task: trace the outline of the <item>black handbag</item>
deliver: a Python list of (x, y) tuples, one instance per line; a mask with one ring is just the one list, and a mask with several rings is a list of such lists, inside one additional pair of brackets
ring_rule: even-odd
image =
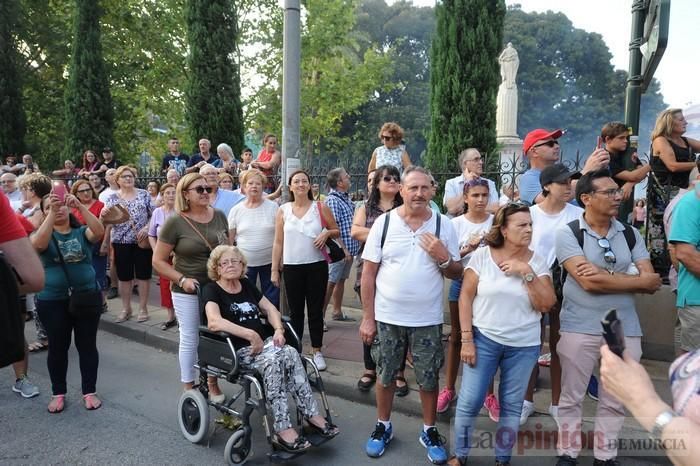
[[(346, 255), (341, 247), (336, 241), (331, 238), (328, 238), (325, 243), (327, 250), (322, 252), (328, 263), (335, 263), (345, 259)], [(325, 229), (327, 226), (322, 212), (321, 203), (317, 201), (317, 206), (319, 213), (321, 226)]]
[(68, 291), (69, 295), (69, 304), (68, 311), (71, 316), (77, 319), (93, 318), (101, 315), (102, 309), (102, 293), (99, 289), (77, 292), (70, 285), (70, 277), (62, 254), (59, 247), (58, 243), (52, 233), (52, 240), (56, 248), (59, 257), (60, 263), (69, 285)]

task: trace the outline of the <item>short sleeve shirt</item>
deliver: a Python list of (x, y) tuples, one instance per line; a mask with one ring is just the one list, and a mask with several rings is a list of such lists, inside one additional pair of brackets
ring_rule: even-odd
[[(593, 335), (600, 335), (602, 330), (600, 322), (609, 309), (615, 308), (622, 323), (625, 336), (637, 337), (642, 335), (641, 327), (635, 310), (634, 293), (597, 293), (585, 291), (572, 275), (568, 275), (563, 286), (563, 300), (560, 318), (560, 331)], [(582, 214), (579, 218), (580, 227), (583, 231), (583, 250), (579, 245), (571, 229), (566, 225), (559, 227), (555, 234), (555, 248), (557, 259), (563, 266), (567, 260), (576, 256), (584, 256), (586, 260), (603, 269), (607, 266), (604, 260), (605, 250), (596, 243), (601, 237), (589, 227)], [(624, 235), (624, 225), (613, 218), (606, 237), (616, 258), (613, 268), (614, 273), (625, 273), (631, 264), (640, 260), (649, 259), (649, 254), (638, 231), (633, 228), (636, 240), (634, 248), (630, 251)]]
[(11, 208), (8, 200), (4, 193), (0, 193), (0, 243), (12, 241), (27, 236), (24, 229), (22, 227)]
[[(464, 175), (460, 175), (447, 181), (445, 185), (445, 190), (443, 198), (443, 205), (446, 205), (446, 200), (456, 197), (462, 197), (464, 188), (465, 180)], [(488, 184), (489, 194), (489, 198), (488, 203), (491, 204), (499, 202), (499, 195), (495, 184), (492, 180), (485, 178)]]
[(215, 282), (211, 282), (206, 285), (203, 290), (203, 298), (205, 305), (210, 302), (216, 303), (219, 306), (220, 312), (223, 318), (233, 323), (254, 331), (263, 338), (264, 334), (264, 327), (261, 321), (261, 313), (259, 309), (259, 304), (263, 297), (262, 293), (246, 278), (240, 278), (241, 291), (237, 293), (230, 293), (223, 289), (220, 285)]
[[(45, 271), (45, 287), (36, 295), (41, 300), (57, 300), (68, 299), (68, 289), (70, 285), (75, 291), (88, 291), (96, 289), (95, 272), (92, 266), (92, 245), (85, 236), (86, 225), (79, 228), (73, 228), (69, 233), (65, 234), (54, 231), (52, 235), (56, 240), (56, 244), (50, 240), (47, 247), (39, 256)], [(69, 278), (65, 273), (61, 264), (56, 245), (57, 243), (64, 259)]]
[(133, 244), (137, 243), (136, 235), (138, 231), (147, 226), (149, 221), (152, 210), (151, 198), (147, 191), (140, 189), (136, 189), (136, 197), (130, 200), (126, 200), (120, 197), (119, 192), (108, 197), (105, 204), (109, 207), (120, 204), (128, 210), (130, 217), (126, 222), (112, 226), (111, 234), (111, 242), (121, 244)]
[[(160, 230), (159, 241), (172, 245), (174, 254), (173, 265), (176, 271), (190, 278), (195, 278), (202, 286), (210, 281), (207, 274), (207, 263), (211, 250), (194, 229), (179, 215), (174, 215), (168, 218)], [(228, 244), (228, 221), (221, 211), (215, 210), (212, 220), (208, 223), (201, 223), (190, 220), (199, 233), (207, 239), (212, 249), (221, 244)], [(178, 293), (188, 293), (173, 282), (171, 290)]]
[(520, 200), (531, 206), (535, 203), (535, 199), (542, 191), (539, 178), (542, 170), (530, 168), (521, 175), (519, 185)]
[[(695, 247), (696, 251), (700, 251), (700, 199), (694, 190), (683, 196), (678, 202), (674, 210), (669, 241), (673, 243), (687, 243)], [(696, 306), (700, 306), (700, 278), (688, 270), (681, 261), (678, 274), (677, 307)]]
[(174, 210), (167, 211), (162, 208), (164, 207), (157, 207), (153, 212), (151, 219), (149, 223), (149, 229), (148, 233), (150, 237), (158, 238), (160, 229), (164, 224), (167, 219), (174, 214), (176, 214)]

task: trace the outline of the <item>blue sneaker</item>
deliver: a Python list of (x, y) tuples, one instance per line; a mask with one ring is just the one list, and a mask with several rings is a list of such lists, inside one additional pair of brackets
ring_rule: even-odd
[(369, 457), (379, 457), (384, 453), (386, 445), (390, 443), (393, 438), (393, 430), (391, 424), (387, 429), (383, 423), (378, 422), (375, 427), (368, 440), (366, 446), (366, 452)]
[(444, 464), (447, 460), (447, 452), (444, 446), (445, 442), (445, 438), (439, 434), (437, 428), (432, 427), (425, 431), (421, 431), (419, 441), (427, 450), (427, 456), (430, 462), (434, 464)]
[(592, 399), (596, 401), (598, 401), (598, 383), (597, 378), (593, 375), (591, 375), (588, 385), (587, 390), (587, 395)]

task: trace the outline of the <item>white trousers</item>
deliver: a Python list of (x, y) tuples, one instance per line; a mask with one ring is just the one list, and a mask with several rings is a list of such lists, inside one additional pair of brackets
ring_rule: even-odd
[(172, 292), (172, 298), (175, 312), (179, 325), (179, 359), (181, 374), (181, 381), (184, 383), (194, 383), (197, 376), (194, 366), (198, 357), (197, 353), (198, 341), (198, 329), (200, 324), (199, 303), (197, 295)]

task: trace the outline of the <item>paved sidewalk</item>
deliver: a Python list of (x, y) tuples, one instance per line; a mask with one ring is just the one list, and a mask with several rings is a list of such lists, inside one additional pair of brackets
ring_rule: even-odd
[[(327, 313), (328, 332), (324, 334), (324, 353), (329, 368), (322, 374), (327, 393), (349, 400), (374, 405), (374, 391), (363, 393), (356, 389), (356, 382), (363, 372), (362, 351), (358, 330), (362, 311), (354, 307), (344, 307), (344, 312), (349, 316), (355, 318), (355, 322), (335, 322), (330, 317), (330, 309)], [(176, 328), (164, 331), (159, 328), (166, 319), (166, 309), (159, 307), (158, 287), (152, 284), (149, 296), (150, 320), (144, 323), (137, 323), (135, 317), (138, 307), (136, 301), (132, 304), (135, 316), (130, 320), (120, 324), (113, 322), (122, 307), (120, 298), (109, 300), (109, 312), (104, 314), (100, 325), (101, 329), (164, 351), (177, 353), (178, 333)], [(547, 435), (557, 430), (555, 422), (547, 413), (551, 395), (548, 368), (541, 368), (538, 389), (535, 394), (536, 412), (521, 429), (534, 435)], [(394, 399), (394, 410), (420, 418), (420, 401), (413, 370), (407, 367), (406, 378), (411, 389), (408, 396)], [(643, 364), (651, 376), (657, 392), (668, 402), (672, 399), (667, 377), (669, 363), (656, 361), (642, 360)], [(633, 418), (627, 416), (620, 437), (624, 439), (647, 439), (648, 435)], [(619, 455), (636, 457), (663, 464), (668, 464), (663, 457), (638, 452), (639, 442), (626, 449), (621, 449)], [(584, 405), (584, 430), (594, 430), (591, 418), (595, 417), (596, 402), (586, 398)], [(492, 432), (496, 430), (483, 409), (477, 424), (477, 432)], [(439, 421), (449, 424), (454, 415), (454, 404), (448, 412), (439, 416)], [(311, 352), (307, 334), (303, 338), (305, 351)], [(581, 455), (592, 455), (591, 451), (584, 450)], [(354, 302), (354, 296), (345, 302)], [(372, 420), (368, 420), (368, 430), (371, 426)], [(173, 380), (177, 381), (177, 374), (173, 374)], [(446, 325), (444, 332), (450, 331)]]

